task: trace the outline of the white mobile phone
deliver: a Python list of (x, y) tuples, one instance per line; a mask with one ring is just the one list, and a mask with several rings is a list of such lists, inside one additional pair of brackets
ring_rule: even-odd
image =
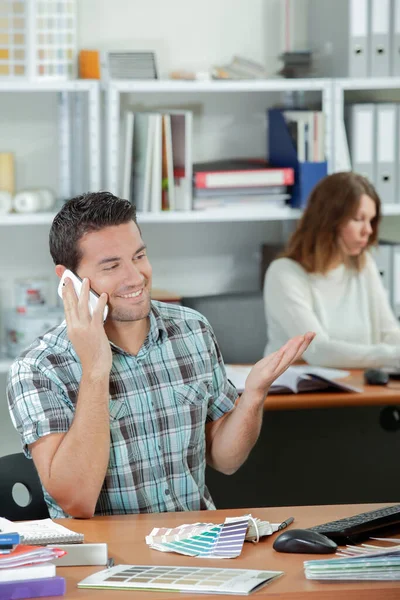
[[(82, 285), (82, 279), (77, 275), (70, 270), (66, 269), (63, 274), (60, 280), (58, 288), (58, 294), (62, 299), (62, 290), (64, 285), (64, 281), (66, 277), (70, 278), (74, 286), (75, 291), (79, 299), (81, 291)], [(99, 296), (95, 291), (90, 288), (89, 293), (89, 309), (90, 315), (93, 315), (93, 311), (97, 304)], [(103, 316), (103, 321), (105, 321), (107, 317), (108, 313), (108, 306), (106, 305), (104, 309)]]

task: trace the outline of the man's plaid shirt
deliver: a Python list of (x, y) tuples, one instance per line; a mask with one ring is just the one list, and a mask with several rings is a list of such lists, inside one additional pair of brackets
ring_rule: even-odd
[[(227, 380), (224, 365), (212, 330), (206, 319), (196, 311), (180, 306), (152, 301), (149, 335), (136, 357), (112, 345), (113, 364), (110, 376), (110, 460), (96, 508), (96, 515), (194, 510), (215, 508), (205, 482), (205, 423), (218, 419), (233, 408), (237, 393), (233, 385)], [(82, 372), (79, 360), (68, 338), (65, 322), (35, 341), (12, 365), (8, 379), (7, 394), (12, 421), (20, 434), (26, 455), (30, 456), (28, 446), (44, 435), (69, 431), (74, 416)], [(52, 519), (67, 516), (44, 489), (45, 498)]]

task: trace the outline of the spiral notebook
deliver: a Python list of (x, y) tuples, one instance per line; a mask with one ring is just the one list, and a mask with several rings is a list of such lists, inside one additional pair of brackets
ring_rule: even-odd
[(7, 519), (0, 517), (0, 531), (5, 532), (16, 532), (20, 534), (22, 544), (31, 544), (42, 545), (62, 543), (82, 543), (84, 540), (84, 535), (73, 531), (51, 520), (50, 518), (20, 522), (13, 522)]

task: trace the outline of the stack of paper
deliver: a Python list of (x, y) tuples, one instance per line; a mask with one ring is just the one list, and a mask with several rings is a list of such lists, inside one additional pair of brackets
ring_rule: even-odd
[(240, 555), (244, 541), (258, 541), (259, 537), (271, 534), (278, 530), (279, 525), (252, 518), (250, 514), (239, 517), (227, 518), (223, 524), (200, 523), (186, 524), (172, 529), (164, 528), (154, 528), (146, 538), (146, 542), (151, 548), (166, 552), (175, 552), (181, 554), (198, 557), (217, 558), (233, 558)]
[(5, 569), (40, 563), (42, 563), (53, 560), (66, 554), (65, 551), (54, 548), (38, 546), (34, 546), (18, 545), (13, 551), (7, 554), (0, 554), (0, 570)]
[(342, 557), (324, 560), (313, 560), (304, 562), (305, 575), (307, 579), (320, 580), (368, 580), (372, 581), (383, 580), (393, 580), (400, 581), (400, 549), (399, 540), (394, 540), (397, 545), (383, 548), (378, 546), (366, 544), (359, 546), (349, 546), (338, 555)]

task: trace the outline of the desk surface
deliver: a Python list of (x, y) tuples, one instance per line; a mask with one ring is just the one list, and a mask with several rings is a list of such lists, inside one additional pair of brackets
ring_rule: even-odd
[[(107, 517), (96, 517), (90, 520), (58, 521), (76, 531), (84, 533), (86, 542), (108, 542), (109, 556), (114, 558), (116, 564), (122, 564), (192, 566), (235, 568), (248, 568), (285, 571), (284, 575), (250, 596), (255, 597), (279, 597), (285, 600), (339, 600), (374, 599), (397, 600), (400, 596), (400, 582), (339, 582), (333, 583), (309, 581), (304, 578), (303, 561), (324, 556), (319, 555), (289, 554), (278, 553), (273, 550), (272, 543), (274, 536), (263, 538), (259, 544), (245, 543), (241, 556), (236, 559), (216, 560), (197, 559), (149, 549), (145, 542), (145, 535), (149, 534), (153, 527), (168, 526), (172, 527), (185, 523), (207, 520), (216, 523), (223, 522), (226, 516), (235, 516), (250, 513), (254, 516), (274, 522), (278, 522), (290, 516), (296, 517), (293, 527), (300, 528), (309, 526), (373, 509), (379, 505), (366, 505), (336, 506), (280, 508), (237, 509), (203, 512), (150, 514)], [(59, 567), (56, 572), (67, 579), (67, 599), (80, 599), (89, 598), (103, 600), (123, 600), (128, 592), (113, 590), (86, 590), (76, 588), (77, 583), (90, 574), (103, 569), (100, 567)], [(167, 600), (174, 597), (171, 592), (134, 592), (135, 600)], [(191, 594), (179, 594), (179, 598), (194, 598)], [(216, 595), (215, 598), (231, 598), (234, 596)]]
[(400, 381), (390, 380), (387, 386), (380, 386), (364, 385), (363, 380), (363, 370), (352, 370), (350, 375), (342, 381), (363, 389), (363, 393), (339, 393), (333, 392), (289, 394), (281, 395), (270, 395), (266, 398), (265, 405), (265, 410), (287, 410), (340, 407), (349, 406), (383, 406), (400, 404)]

